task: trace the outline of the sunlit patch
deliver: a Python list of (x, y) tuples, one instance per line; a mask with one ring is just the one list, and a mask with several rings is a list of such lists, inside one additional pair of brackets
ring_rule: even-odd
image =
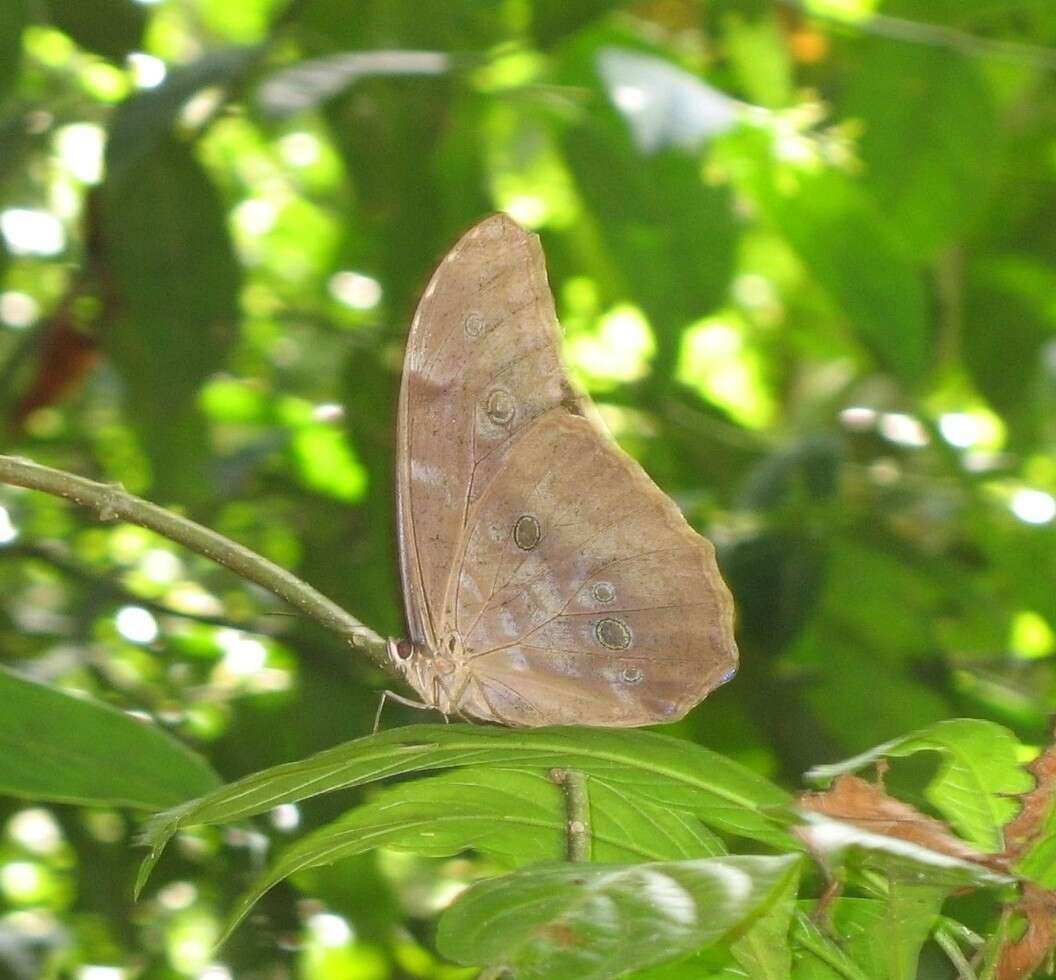
[(307, 920), (307, 926), (313, 939), (319, 944), (326, 947), (339, 947), (348, 945), (354, 938), (353, 930), (347, 920), (337, 914), (320, 912), (313, 915)]
[(377, 280), (357, 272), (345, 270), (336, 273), (329, 278), (328, 287), (332, 296), (344, 305), (357, 310), (367, 310), (375, 308), (381, 300), (383, 293), (381, 285)]
[(132, 52), (127, 57), (127, 63), (135, 86), (140, 89), (149, 89), (157, 87), (164, 81), (167, 73), (166, 65), (160, 58), (141, 52)]
[(538, 228), (544, 223), (548, 213), (548, 204), (542, 197), (532, 194), (522, 193), (507, 199), (504, 203), (503, 210), (521, 224), (529, 228)]
[(61, 127), (55, 134), (54, 144), (59, 157), (63, 165), (76, 179), (85, 184), (93, 185), (99, 182), (102, 176), (105, 133), (101, 126), (89, 123), (75, 123)]
[(285, 162), (294, 167), (308, 167), (317, 162), (321, 152), (321, 144), (317, 137), (310, 133), (304, 132), (293, 132), (282, 137), (279, 142), (279, 151)]
[(764, 382), (763, 366), (759, 354), (746, 343), (743, 326), (734, 319), (709, 319), (691, 326), (683, 335), (677, 375), (680, 381), (697, 389), (703, 397), (725, 409), (736, 420), (753, 428), (761, 428), (770, 423), (775, 411), (774, 402)]
[(650, 325), (640, 310), (628, 304), (621, 304), (599, 319), (593, 329), (587, 328), (570, 336), (566, 344), (566, 351), (570, 363), (595, 384), (629, 382), (640, 379), (648, 373), (649, 363), (655, 352), (655, 343)]
[(76, 976), (77, 980), (124, 980), (128, 976), (127, 972), (123, 967), (110, 965), (88, 964), (79, 967)]
[(45, 855), (53, 853), (61, 846), (63, 839), (61, 830), (53, 815), (48, 810), (41, 808), (30, 808), (18, 812), (9, 819), (7, 826), (7, 834), (16, 842), (26, 850), (36, 854)]
[(47, 876), (45, 870), (41, 865), (27, 861), (14, 861), (0, 867), (0, 890), (10, 901), (21, 904), (32, 902), (42, 897), (47, 889)]
[(889, 441), (896, 444), (912, 448), (920, 448), (926, 446), (929, 441), (928, 434), (920, 421), (911, 415), (900, 413), (883, 413), (878, 420), (877, 428), (881, 435)]
[(9, 512), (4, 506), (0, 505), (0, 545), (7, 544), (15, 540), (18, 536), (18, 530), (12, 522)]
[(187, 881), (175, 881), (166, 885), (157, 892), (157, 899), (160, 905), (169, 911), (177, 911), (186, 909), (191, 907), (198, 898), (198, 890), (194, 884)]
[(158, 548), (153, 548), (146, 553), (140, 563), (140, 572), (153, 583), (160, 584), (167, 584), (175, 582), (183, 573), (184, 569), (182, 561), (174, 553)]
[(1014, 615), (1010, 629), (1009, 646), (1015, 655), (1024, 659), (1035, 659), (1050, 656), (1056, 648), (1056, 635), (1049, 623), (1042, 615), (1031, 610), (1021, 610)]
[(1056, 498), (1046, 492), (1029, 488), (1022, 488), (1013, 495), (1010, 506), (1013, 513), (1017, 518), (1026, 523), (1038, 525), (1049, 523), (1056, 517)]
[(64, 249), (66, 242), (65, 231), (60, 221), (52, 214), (38, 210), (23, 208), (9, 208), (0, 213), (0, 230), (11, 253), (17, 255), (26, 255), (50, 256), (58, 254)]
[(248, 676), (261, 671), (265, 666), (267, 659), (267, 650), (263, 643), (236, 630), (224, 629), (218, 635), (218, 643), (224, 651), (223, 666), (230, 673), (237, 676)]
[(858, 22), (869, 19), (879, 6), (879, 0), (804, 0), (803, 6), (808, 12), (824, 17), (830, 17), (850, 22)]
[(611, 96), (614, 104), (624, 112), (634, 112), (642, 110), (647, 102), (647, 94), (641, 87), (629, 84), (618, 84), (612, 89)]
[(204, 124), (213, 114), (226, 96), (226, 92), (221, 86), (212, 86), (201, 90), (184, 104), (180, 112), (179, 119), (181, 125), (189, 129), (195, 129)]
[(294, 803), (284, 803), (274, 808), (269, 814), (272, 825), (277, 829), (283, 831), (290, 831), (295, 829), (299, 826), (301, 817), (299, 809)]
[(39, 306), (35, 299), (27, 293), (12, 290), (0, 293), (0, 320), (13, 328), (22, 328), (32, 325), (37, 319), (39, 315)]
[(278, 207), (271, 201), (259, 198), (249, 198), (239, 203), (234, 210), (234, 221), (239, 230), (249, 236), (257, 236), (264, 235), (273, 228), (278, 216)]
[(311, 413), (313, 421), (321, 422), (331, 424), (339, 422), (343, 420), (345, 416), (344, 406), (339, 403), (321, 403), (314, 406)]
[(877, 410), (864, 406), (851, 406), (842, 410), (839, 414), (840, 422), (849, 430), (857, 432), (865, 432), (874, 429), (878, 416)]
[(211, 955), (218, 936), (219, 928), (216, 919), (211, 915), (193, 909), (184, 911), (171, 927), (166, 938), (167, 953), (169, 961), (173, 968), (182, 974), (196, 974), (209, 964)]
[(137, 606), (125, 606), (118, 611), (115, 617), (115, 624), (118, 631), (123, 637), (133, 643), (142, 644), (149, 644), (158, 638), (159, 630), (157, 620), (148, 610)]
[(993, 449), (1000, 447), (1004, 441), (1004, 426), (999, 417), (984, 409), (974, 409), (969, 411), (946, 412), (939, 417), (938, 424), (939, 430), (944, 440), (954, 447), (966, 449), (979, 447)]
[(195, 980), (233, 980), (233, 975), (226, 965), (219, 963), (211, 963), (197, 974)]

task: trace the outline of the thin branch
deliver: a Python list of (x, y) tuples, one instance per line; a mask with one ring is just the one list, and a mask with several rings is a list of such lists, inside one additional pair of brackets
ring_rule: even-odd
[(550, 778), (562, 788), (565, 797), (567, 816), (566, 832), (567, 836), (567, 859), (571, 862), (585, 862), (590, 860), (592, 836), (590, 818), (590, 806), (586, 774), (577, 770), (555, 768), (550, 771)]
[(27, 459), (0, 455), (0, 482), (41, 491), (65, 498), (92, 510), (104, 521), (122, 520), (145, 527), (222, 565), (274, 594), (316, 622), (339, 635), (381, 667), (391, 670), (384, 639), (357, 620), (335, 603), (286, 570), (239, 544), (203, 526), (130, 494), (118, 485), (101, 483), (41, 465)]

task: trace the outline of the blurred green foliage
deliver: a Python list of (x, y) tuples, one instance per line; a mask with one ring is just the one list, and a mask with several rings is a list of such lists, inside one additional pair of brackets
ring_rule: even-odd
[[(445, 248), (482, 215), (500, 208), (541, 233), (572, 366), (619, 440), (714, 541), (738, 604), (742, 673), (668, 733), (708, 746), (794, 791), (803, 771), (962, 714), (1001, 722), (1029, 746), (1043, 743), (1056, 688), (1056, 8), (1046, 0), (806, 0), (801, 4), (755, 0), (366, 0), (5, 0), (0, 3), (0, 397), (4, 451), (123, 485), (212, 526), (293, 570), (380, 632), (398, 636), (402, 621), (393, 536), (392, 441), (402, 342), (418, 294)], [(98, 525), (50, 497), (0, 487), (0, 663), (44, 683), (148, 714), (229, 780), (368, 732), (384, 680), (333, 639), (227, 573), (138, 528)], [(493, 868), (486, 857), (426, 858), (388, 849), (302, 872), (269, 894), (221, 955), (209, 947), (268, 844), (336, 818), (349, 796), (281, 808), (258, 826), (184, 831), (139, 905), (131, 904), (136, 819), (125, 810), (37, 804), (31, 789), (0, 801), (0, 971), (27, 977), (462, 977), (435, 954), (435, 915), (459, 887)], [(925, 956), (922, 976), (951, 976), (949, 965)], [(931, 774), (909, 770), (923, 806)], [(984, 933), (993, 923), (977, 908), (965, 920)], [(413, 718), (393, 707), (387, 727)]]

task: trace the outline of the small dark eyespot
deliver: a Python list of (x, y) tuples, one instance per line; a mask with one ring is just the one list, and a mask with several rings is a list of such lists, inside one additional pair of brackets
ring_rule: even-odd
[(522, 550), (528, 551), (534, 549), (541, 539), (541, 526), (537, 518), (529, 514), (519, 516), (513, 527), (513, 539), (516, 546)]
[(625, 683), (634, 684), (641, 682), (644, 676), (643, 672), (638, 667), (627, 667), (621, 673), (621, 678)]
[(625, 650), (631, 645), (632, 635), (630, 628), (619, 619), (608, 617), (597, 621), (594, 626), (594, 636), (601, 645), (611, 650)]
[(466, 335), (471, 339), (477, 339), (485, 333), (486, 329), (486, 321), (482, 314), (476, 311), (470, 311), (464, 318), (463, 324)]
[(508, 424), (513, 418), (515, 413), (515, 401), (511, 394), (504, 388), (496, 388), (487, 394), (484, 404), (485, 412), (492, 423), (500, 426)]
[(594, 600), (602, 604), (608, 605), (615, 601), (616, 597), (616, 591), (615, 587), (612, 583), (605, 581), (599, 581), (593, 585), (591, 592)]
[(413, 655), (413, 645), (411, 641), (404, 639), (400, 639), (395, 645), (395, 650), (397, 657), (401, 660), (407, 660)]

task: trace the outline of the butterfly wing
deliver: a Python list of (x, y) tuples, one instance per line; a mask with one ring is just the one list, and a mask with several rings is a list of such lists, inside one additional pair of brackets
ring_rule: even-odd
[(400, 561), (410, 640), (434, 651), (453, 620), (449, 596), (472, 505), (502, 466), (509, 444), (530, 421), (563, 403), (576, 410), (580, 400), (568, 384), (559, 357), (560, 336), (539, 240), (501, 213), (482, 221), (454, 246), (430, 280), (415, 315), (407, 343), (398, 417), (396, 480)]
[[(567, 379), (560, 358), (560, 335), (538, 239), (501, 214), (483, 221), (457, 243), (433, 276), (415, 315), (406, 352), (398, 428), (397, 485), (400, 559), (410, 636), (425, 652), (408, 676), (427, 700), (447, 702), (466, 715), (516, 725), (571, 723), (630, 726), (676, 719), (731, 675), (736, 665), (731, 599), (715, 564), (713, 547), (689, 527), (675, 505), (611, 439)], [(466, 661), (456, 676), (438, 677), (430, 657), (454, 634)]]
[(673, 502), (653, 483), (639, 465), (598, 432), (590, 420), (554, 410), (532, 422), (510, 449), (505, 465), (474, 509), (458, 577), (456, 622), (474, 678), (471, 709), (511, 725), (578, 724), (631, 726), (676, 720), (730, 676), (736, 668), (732, 601), (717, 569), (711, 544), (691, 529)]

